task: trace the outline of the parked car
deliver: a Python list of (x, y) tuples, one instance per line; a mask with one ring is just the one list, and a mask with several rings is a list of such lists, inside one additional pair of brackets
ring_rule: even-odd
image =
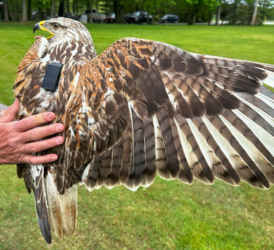
[(59, 17), (57, 13), (56, 12), (51, 15), (53, 16), (47, 15), (45, 19), (48, 20), (52, 18), (58, 18)]
[(46, 16), (46, 11), (43, 10), (41, 14), (41, 16), (40, 18), (39, 11), (32, 11), (31, 18), (31, 20), (37, 20), (44, 19)]
[[(92, 21), (96, 23), (97, 21), (99, 24), (100, 20), (100, 16), (97, 10), (98, 9), (93, 9), (92, 12)], [(86, 15), (90, 14), (90, 9), (87, 9), (85, 12)]]
[(115, 23), (116, 22), (116, 18), (115, 13), (111, 13), (107, 15), (106, 20), (107, 23)]
[(133, 14), (131, 13), (127, 13), (129, 14), (126, 14), (124, 18), (126, 23), (128, 23), (129, 19), (129, 16)]
[(129, 23), (134, 23), (141, 24), (148, 21), (150, 24), (152, 21), (152, 16), (150, 15), (147, 14), (149, 13), (142, 11), (137, 11), (133, 13), (128, 17), (128, 23), (131, 24)]
[[(88, 9), (85, 11), (86, 12), (82, 14), (80, 18), (79, 17), (80, 22), (84, 23), (88, 23), (88, 16), (90, 13), (90, 9)], [(92, 21), (96, 23), (96, 22), (100, 22), (100, 16), (96, 9), (93, 9), (92, 14)]]
[(177, 15), (171, 14), (166, 14), (166, 15), (159, 19), (159, 23), (178, 23), (179, 21), (179, 17)]
[(106, 22), (106, 14), (100, 13), (99, 12), (99, 16), (100, 22)]
[(64, 17), (72, 19), (77, 20), (77, 19), (74, 13), (70, 12), (72, 13), (66, 13), (65, 12)]

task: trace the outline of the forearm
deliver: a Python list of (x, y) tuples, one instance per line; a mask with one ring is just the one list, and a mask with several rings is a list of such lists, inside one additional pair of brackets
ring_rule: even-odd
[(4, 105), (0, 103), (0, 117), (5, 113), (8, 107), (9, 106)]

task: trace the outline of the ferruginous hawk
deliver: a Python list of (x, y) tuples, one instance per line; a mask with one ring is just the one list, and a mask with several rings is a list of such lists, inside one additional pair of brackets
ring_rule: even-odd
[[(169, 180), (177, 179), (190, 185), (195, 178), (207, 184), (212, 184), (216, 178), (236, 187), (242, 180), (257, 188), (268, 189), (274, 182), (274, 95), (263, 84), (274, 84), (274, 65), (194, 54), (165, 43), (137, 38), (124, 38), (115, 42), (98, 57), (91, 37), (86, 27), (79, 22), (64, 18), (56, 18), (37, 23), (33, 28), (47, 31), (52, 35), (48, 38), (40, 37), (33, 44), (19, 65), (17, 78), (14, 85), (15, 96), (20, 99), (21, 105), (19, 119), (46, 111), (51, 111), (57, 114), (56, 122), (65, 124), (65, 131), (60, 134), (66, 138), (64, 144), (40, 154), (55, 153), (60, 157), (55, 163), (39, 165), (18, 165), (18, 177), (24, 179), (28, 192), (34, 191), (38, 221), (43, 235), (47, 242), (51, 242), (53, 232), (58, 236), (70, 235), (75, 231), (77, 208), (77, 183), (83, 183), (90, 191), (105, 186), (109, 189), (121, 184), (134, 191), (140, 186), (148, 187), (152, 184), (157, 174), (162, 178)], [(45, 90), (42, 85), (47, 66), (51, 62), (63, 63), (58, 89), (54, 91)]]

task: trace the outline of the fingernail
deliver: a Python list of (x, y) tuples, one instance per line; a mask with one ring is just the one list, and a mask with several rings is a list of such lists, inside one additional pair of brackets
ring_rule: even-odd
[(53, 120), (55, 117), (56, 116), (52, 113), (50, 113), (46, 116), (51, 120)]
[(61, 136), (60, 138), (57, 138), (56, 141), (57, 144), (61, 144), (65, 141), (64, 140)]
[(51, 157), (53, 158), (52, 159), (53, 161), (58, 159), (58, 157), (59, 156), (55, 155)]
[(64, 130), (64, 126), (62, 125), (57, 125), (56, 128), (57, 132), (60, 132)]

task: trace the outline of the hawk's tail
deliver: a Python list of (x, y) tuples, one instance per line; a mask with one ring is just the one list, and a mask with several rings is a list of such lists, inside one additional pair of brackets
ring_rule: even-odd
[[(48, 244), (49, 243), (50, 244), (52, 240), (52, 237), (50, 228), (48, 215), (47, 210), (47, 206), (45, 189), (44, 180), (44, 168), (42, 167), (31, 167), (30, 170), (34, 181), (34, 185), (32, 186), (34, 193), (35, 201), (37, 216), (38, 223), (40, 227), (41, 232)], [(27, 185), (28, 181), (27, 183), (25, 178), (25, 182)]]
[(45, 191), (47, 201), (48, 209), (47, 209), (49, 220), (50, 229), (60, 238), (71, 235), (74, 231), (76, 227), (77, 217), (77, 187), (76, 185), (66, 191), (65, 194), (61, 195), (56, 188), (52, 175), (49, 171), (45, 180)]

